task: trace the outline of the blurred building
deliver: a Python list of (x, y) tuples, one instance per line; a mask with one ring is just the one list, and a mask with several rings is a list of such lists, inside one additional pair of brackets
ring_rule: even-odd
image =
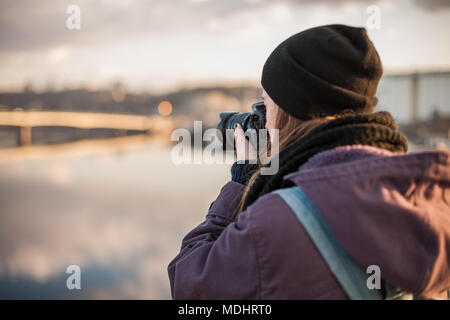
[(404, 124), (414, 122), (423, 121), (434, 117), (439, 114), (442, 117), (450, 117), (450, 72), (431, 72), (427, 73), (397, 74), (385, 75), (380, 82), (377, 94), (379, 99), (378, 110), (386, 110), (392, 113), (398, 123)]

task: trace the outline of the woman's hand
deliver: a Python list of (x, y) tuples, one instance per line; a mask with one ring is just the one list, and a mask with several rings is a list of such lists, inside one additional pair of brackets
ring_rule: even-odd
[(245, 138), (243, 128), (238, 124), (234, 131), (234, 136), (237, 156), (237, 160), (253, 160), (257, 159), (257, 152), (254, 146)]

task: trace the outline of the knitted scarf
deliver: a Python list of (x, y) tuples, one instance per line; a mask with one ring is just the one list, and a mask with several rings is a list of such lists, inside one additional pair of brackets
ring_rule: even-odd
[(393, 152), (406, 152), (408, 147), (407, 138), (397, 130), (397, 126), (391, 114), (386, 111), (381, 111), (370, 114), (354, 114), (326, 122), (310, 131), (307, 135), (289, 145), (279, 153), (279, 169), (277, 173), (273, 175), (259, 175), (250, 188), (244, 201), (243, 211), (260, 197), (277, 189), (289, 186), (289, 182), (283, 181), (283, 177), (288, 174), (295, 171), (311, 157), (320, 152), (340, 146), (353, 145), (357, 144), (371, 146), (381, 148)]

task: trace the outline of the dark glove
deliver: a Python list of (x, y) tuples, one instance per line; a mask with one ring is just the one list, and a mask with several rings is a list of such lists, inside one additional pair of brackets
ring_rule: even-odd
[(232, 181), (234, 181), (244, 185), (246, 185), (253, 174), (259, 167), (259, 165), (257, 164), (251, 164), (250, 165), (249, 160), (245, 160), (245, 162), (244, 163), (240, 163), (236, 162), (232, 165), (231, 170)]

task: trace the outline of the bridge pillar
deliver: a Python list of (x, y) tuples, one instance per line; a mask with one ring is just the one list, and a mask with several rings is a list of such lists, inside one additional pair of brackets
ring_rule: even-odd
[(28, 146), (32, 144), (31, 135), (31, 127), (20, 127), (20, 134), (19, 145), (22, 146)]

